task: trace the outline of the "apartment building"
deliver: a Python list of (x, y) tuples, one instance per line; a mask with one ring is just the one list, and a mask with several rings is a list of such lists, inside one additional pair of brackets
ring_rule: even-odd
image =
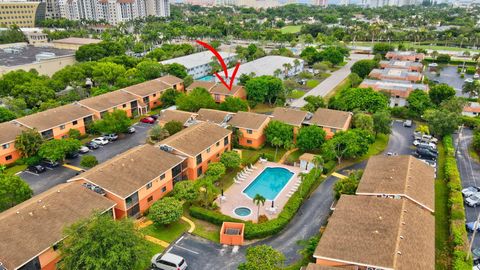
[(417, 72), (413, 72), (403, 69), (387, 68), (385, 69), (374, 69), (369, 73), (369, 77), (372, 78), (380, 80), (389, 80), (404, 81), (408, 81), (414, 83), (419, 82), (423, 80), (423, 76), (421, 73)]
[(183, 92), (185, 91), (184, 82), (184, 80), (175, 76), (170, 75), (166, 75), (159, 78), (158, 79), (163, 82), (163, 83), (169, 85), (171, 89), (172, 88), (178, 91)]
[(72, 50), (76, 51), (77, 50), (84, 45), (101, 43), (99, 42), (103, 41), (99, 39), (85, 38), (70, 37), (62, 39), (54, 40), (51, 42), (55, 48), (61, 49)]
[(160, 149), (161, 149), (170, 153), (179, 155), (186, 158), (186, 171), (185, 175), (189, 180), (194, 180), (203, 175), (208, 168), (208, 164), (219, 161), (221, 154), (227, 151), (231, 150), (232, 131), (221, 127), (213, 123), (206, 122), (202, 122), (191, 126), (165, 139), (159, 143)]
[(187, 127), (191, 125), (196, 123), (195, 119), (196, 119), (197, 114), (195, 113), (178, 110), (174, 110), (166, 109), (161, 112), (159, 117), (158, 120), (158, 125), (163, 126), (169, 122), (174, 121), (180, 122), (185, 127)]
[(170, 16), (170, 4), (169, 0), (128, 0), (124, 1), (110, 0), (103, 0), (99, 1), (89, 0), (73, 0), (65, 1), (63, 0), (59, 2), (60, 16), (71, 20), (92, 20), (97, 21), (104, 20), (113, 25), (139, 18), (145, 18), (149, 16), (160, 17), (166, 17)]
[(149, 111), (160, 106), (162, 104), (160, 99), (162, 94), (169, 89), (175, 89), (179, 91), (183, 91), (183, 80), (172, 76), (166, 76), (159, 78), (134, 85), (122, 89), (122, 90), (137, 97), (140, 100), (146, 105), (146, 110)]
[(78, 104), (90, 110), (93, 114), (95, 120), (102, 119), (103, 115), (109, 112), (112, 112), (117, 109), (125, 111), (128, 117), (134, 117), (147, 111), (147, 107), (145, 103), (141, 100), (139, 101), (137, 96), (124, 91), (117, 90), (115, 91), (78, 101)]
[(304, 122), (312, 117), (312, 114), (306, 111), (299, 110), (281, 107), (276, 107), (273, 112), (272, 115), (272, 120), (274, 120), (282, 122), (289, 125), (293, 126), (294, 134), (295, 139), (298, 134), (299, 129), (301, 128)]
[(116, 203), (101, 195), (76, 183), (63, 183), (1, 213), (0, 214), (0, 229), (2, 239), (0, 243), (0, 268), (12, 269), (56, 269), (56, 265), (59, 260), (58, 245), (64, 238), (63, 232), (66, 227), (81, 219), (86, 218), (94, 212), (109, 213), (114, 217), (113, 208)]
[(115, 208), (115, 218), (132, 217), (137, 217), (143, 213), (156, 201), (168, 194), (173, 188), (174, 182), (182, 180), (182, 174), (184, 169), (183, 158), (176, 155), (165, 152), (154, 146), (146, 144), (131, 149), (69, 180), (69, 182), (76, 182), (87, 183), (98, 187), (105, 192), (105, 197), (116, 203)]
[(221, 83), (210, 82), (204, 81), (194, 81), (191, 85), (187, 87), (187, 92), (191, 92), (194, 88), (203, 88), (207, 90), (211, 94), (215, 101), (215, 102), (220, 103), (224, 102), (227, 97), (234, 97), (246, 100), (247, 94), (245, 88), (242, 86), (233, 85), (231, 91), (226, 86)]
[(214, 123), (223, 127), (227, 127), (227, 124), (235, 114), (235, 113), (217, 110), (212, 109), (208, 109), (202, 108), (197, 113), (196, 121), (210, 122)]
[(341, 111), (323, 108), (319, 108), (313, 115), (310, 119), (306, 119), (305, 124), (312, 125), (316, 125), (322, 127), (326, 133), (326, 138), (329, 139), (333, 137), (336, 132), (341, 131), (345, 131), (349, 129), (352, 119), (353, 114), (350, 112)]
[(390, 96), (390, 107), (403, 106), (407, 106), (407, 99), (411, 92), (415, 90), (429, 91), (429, 86), (425, 84), (412, 83), (403, 81), (389, 81), (365, 79), (359, 86), (361, 88), (371, 88), (376, 91), (380, 91), (388, 93)]
[(1, 145), (0, 152), (0, 164), (5, 165), (11, 164), (17, 160), (21, 157), (20, 153), (15, 147), (15, 141), (16, 137), (22, 133), (26, 128), (13, 122), (5, 122), (0, 124), (0, 147)]
[(380, 61), (379, 66), (383, 69), (390, 68), (401, 69), (405, 69), (409, 71), (422, 72), (423, 70), (423, 64), (420, 62), (404, 61), (394, 60), (391, 60), (387, 61)]
[(76, 129), (82, 134), (86, 134), (86, 126), (93, 121), (93, 117), (94, 113), (84, 107), (77, 104), (70, 104), (32, 114), (12, 121), (30, 129), (35, 129), (41, 134), (44, 139), (58, 139), (67, 138), (70, 129)]
[(480, 115), (480, 103), (476, 102), (470, 102), (463, 108), (462, 115), (466, 116), (475, 117), (479, 115)]
[(43, 20), (45, 17), (45, 3), (34, 1), (17, 1), (14, 0), (10, 1), (0, 1), (0, 25), (9, 26), (15, 25), (19, 27), (35, 27), (35, 22), (39, 20)]
[[(167, 60), (160, 62), (164, 65), (168, 64), (177, 63), (182, 65), (186, 67), (188, 74), (192, 76), (195, 80), (206, 76), (212, 74), (211, 64), (213, 61), (217, 61), (214, 55), (209, 51), (204, 51), (202, 52), (196, 53), (180, 57)], [(237, 54), (233, 53), (223, 52), (219, 52), (224, 61), (227, 66), (230, 64), (235, 63)]]
[(260, 148), (265, 144), (266, 138), (264, 130), (270, 121), (271, 117), (267, 115), (247, 112), (238, 111), (232, 118), (228, 123), (230, 125), (241, 134), (238, 139), (240, 145), (247, 147)]
[(393, 60), (405, 61), (420, 62), (424, 60), (425, 56), (426, 55), (422, 53), (418, 53), (414, 51), (389, 51), (385, 56), (386, 59)]

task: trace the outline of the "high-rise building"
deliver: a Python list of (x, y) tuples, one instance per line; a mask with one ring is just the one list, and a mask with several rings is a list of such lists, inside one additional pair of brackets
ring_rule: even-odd
[(35, 22), (45, 18), (45, 4), (43, 3), (32, 1), (16, 1), (0, 1), (0, 25), (9, 26), (16, 25), (20, 27), (35, 27)]

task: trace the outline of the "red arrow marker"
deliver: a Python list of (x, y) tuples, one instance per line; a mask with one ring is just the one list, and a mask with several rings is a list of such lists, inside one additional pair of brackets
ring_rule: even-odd
[(240, 64), (241, 63), (237, 63), (231, 78), (228, 77), (228, 70), (226, 65), (222, 57), (218, 52), (217, 50), (207, 43), (203, 42), (199, 40), (196, 40), (196, 42), (211, 51), (216, 57), (221, 65), (224, 72), (226, 78), (230, 80), (229, 84), (227, 84), (225, 80), (217, 73), (215, 73), (216, 76), (220, 81), (223, 84), (231, 91), (235, 77), (239, 68)]

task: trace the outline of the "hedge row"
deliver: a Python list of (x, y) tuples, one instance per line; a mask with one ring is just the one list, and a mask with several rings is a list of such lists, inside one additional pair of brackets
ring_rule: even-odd
[(452, 137), (450, 135), (444, 137), (443, 142), (444, 143), (445, 159), (444, 171), (446, 180), (448, 181), (449, 195), (448, 201), (450, 210), (450, 230), (453, 249), (453, 259), (452, 268), (456, 270), (468, 270), (472, 269), (472, 260), (467, 258), (467, 255), (469, 251), (469, 245), (466, 228), (465, 227), (465, 210), (463, 202), (461, 180), (455, 157), (455, 149), (454, 149)]
[(258, 223), (247, 222), (233, 218), (215, 211), (196, 206), (190, 207), (189, 212), (192, 217), (207, 221), (220, 226), (224, 222), (240, 222), (245, 223), (245, 228), (244, 237), (247, 239), (255, 239), (262, 238), (276, 234), (282, 230), (290, 221), (295, 215), (302, 204), (305, 198), (309, 195), (311, 190), (315, 185), (317, 181), (323, 181), (323, 179), (316, 176), (321, 174), (314, 168), (309, 174), (304, 177), (302, 182), (298, 189), (290, 198), (277, 218), (262, 223)]

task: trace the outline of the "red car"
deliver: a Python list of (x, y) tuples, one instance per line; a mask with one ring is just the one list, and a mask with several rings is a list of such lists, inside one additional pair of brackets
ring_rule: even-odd
[(153, 124), (155, 123), (155, 119), (151, 117), (146, 117), (144, 118), (143, 118), (139, 121), (143, 123)]

